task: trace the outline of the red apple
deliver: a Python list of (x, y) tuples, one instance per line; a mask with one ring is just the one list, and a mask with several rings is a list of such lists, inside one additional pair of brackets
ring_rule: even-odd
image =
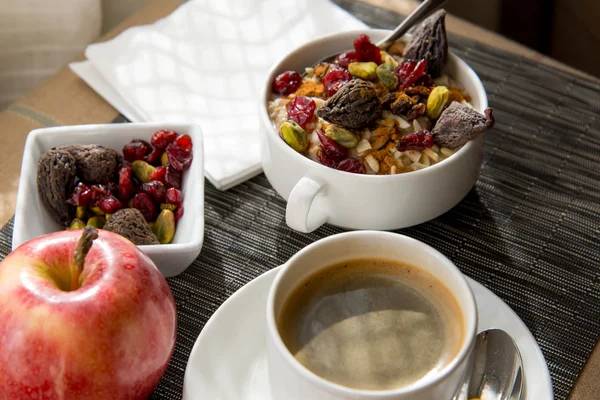
[(174, 348), (176, 332), (176, 309), (172, 295), (165, 279), (150, 259), (128, 240), (111, 232), (86, 227), (86, 230), (66, 231), (41, 236), (18, 247), (0, 263), (0, 399), (141, 399), (150, 395), (166, 369)]

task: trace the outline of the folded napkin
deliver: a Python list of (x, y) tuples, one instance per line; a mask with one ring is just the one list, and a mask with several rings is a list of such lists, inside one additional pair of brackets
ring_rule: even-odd
[(364, 29), (365, 25), (347, 12), (326, 0), (194, 0), (184, 4), (169, 16), (151, 25), (130, 28), (114, 39), (107, 42), (88, 46), (85, 53), (89, 61), (70, 64), (73, 71), (130, 120), (138, 122), (153, 121), (196, 122), (201, 126), (204, 136), (206, 176), (215, 187), (225, 190), (260, 173), (259, 132), (259, 103), (263, 86), (269, 69), (273, 63), (293, 49), (314, 38), (345, 30)]

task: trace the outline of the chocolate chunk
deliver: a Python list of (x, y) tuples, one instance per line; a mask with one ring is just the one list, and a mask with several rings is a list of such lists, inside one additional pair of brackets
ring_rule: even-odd
[(115, 178), (124, 160), (118, 151), (99, 145), (93, 144), (91, 145), (81, 145), (63, 146), (58, 149), (67, 151), (72, 154), (76, 161), (77, 172), (77, 176), (85, 182), (91, 184), (95, 184), (100, 183), (105, 184), (110, 180)]
[(483, 115), (471, 108), (463, 105), (457, 102), (452, 102), (449, 107), (445, 109), (439, 118), (432, 131), (435, 143), (442, 147), (447, 147), (452, 149), (457, 148), (463, 145), (494, 126), (495, 122), (492, 109), (488, 108), (484, 111), (485, 115)]
[(104, 225), (103, 229), (116, 233), (126, 238), (137, 245), (149, 245), (160, 244), (156, 237), (149, 228), (145, 219), (140, 211), (134, 208), (128, 208), (126, 209), (122, 209), (111, 215)]
[(446, 64), (448, 55), (448, 47), (445, 24), (446, 11), (442, 9), (437, 11), (429, 17), (424, 20), (413, 32), (411, 40), (405, 48), (403, 56), (407, 59), (420, 60), (425, 58), (427, 66), (427, 73), (436, 78), (440, 76)]
[(42, 202), (55, 221), (64, 226), (69, 226), (71, 220), (70, 209), (66, 200), (73, 190), (74, 186), (74, 179), (76, 175), (76, 162), (74, 157), (67, 151), (55, 149), (51, 149), (40, 157), (37, 167), (37, 185), (38, 193)]
[(348, 129), (360, 129), (367, 125), (377, 117), (381, 110), (381, 108), (374, 85), (369, 82), (358, 79), (353, 79), (340, 88), (337, 93), (328, 99), (323, 106), (317, 110), (317, 115), (321, 118), (329, 122)]

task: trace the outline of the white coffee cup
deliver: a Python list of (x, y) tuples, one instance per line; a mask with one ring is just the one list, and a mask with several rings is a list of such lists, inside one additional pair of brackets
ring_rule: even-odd
[[(366, 229), (395, 230), (426, 222), (446, 212), (460, 202), (476, 182), (483, 156), (483, 135), (470, 141), (449, 158), (428, 168), (408, 173), (392, 175), (365, 175), (348, 173), (324, 166), (296, 152), (281, 139), (271, 120), (267, 109), (268, 103), (272, 98), (272, 83), (277, 74), (289, 70), (301, 71), (323, 57), (349, 50), (358, 33), (367, 33), (375, 43), (384, 38), (390, 31), (371, 29), (362, 31), (345, 32), (317, 39), (300, 47), (284, 57), (273, 66), (263, 88), (261, 110), (261, 159), (264, 172), (274, 189), (287, 201), (286, 222), (291, 228), (301, 232), (311, 232), (326, 222), (336, 226), (352, 229)], [(471, 105), (481, 113), (488, 105), (485, 89), (475, 72), (461, 59), (450, 52), (444, 72), (464, 86), (471, 97)]]
[[(448, 400), (452, 398), (463, 381), (470, 366), (470, 356), (472, 352), (476, 335), (477, 318), (476, 305), (473, 294), (463, 275), (453, 263), (443, 255), (431, 247), (419, 241), (403, 235), (388, 232), (372, 231), (354, 231), (331, 236), (313, 243), (297, 253), (286, 262), (277, 276), (269, 292), (266, 311), (267, 335), (267, 355), (270, 384), (274, 400), (347, 400), (351, 399), (406, 400)], [(357, 258), (381, 258), (397, 260), (416, 266), (430, 273), (446, 285), (457, 301), (463, 316), (465, 332), (458, 354), (436, 375), (426, 377), (409, 386), (393, 390), (374, 391), (353, 389), (330, 382), (313, 373), (296, 360), (286, 347), (280, 335), (276, 322), (285, 300), (299, 283), (319, 270), (336, 263)]]

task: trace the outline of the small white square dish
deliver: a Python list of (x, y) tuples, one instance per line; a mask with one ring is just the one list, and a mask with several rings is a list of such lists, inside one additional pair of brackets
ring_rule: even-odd
[(13, 250), (23, 243), (38, 236), (59, 231), (63, 229), (51, 216), (42, 203), (38, 195), (36, 174), (38, 160), (47, 151), (54, 147), (66, 145), (89, 144), (98, 144), (117, 150), (120, 154), (124, 145), (135, 139), (149, 140), (156, 130), (165, 129), (188, 134), (193, 140), (193, 161), (189, 169), (184, 172), (181, 189), (185, 213), (177, 223), (176, 233), (171, 243), (156, 245), (140, 245), (139, 248), (151, 258), (165, 277), (176, 276), (183, 272), (199, 254), (202, 246), (204, 231), (204, 175), (203, 168), (204, 160), (202, 131), (198, 125), (182, 123), (125, 123), (119, 124), (85, 125), (56, 127), (33, 130), (28, 135), (25, 146), (18, 189), (12, 244)]

